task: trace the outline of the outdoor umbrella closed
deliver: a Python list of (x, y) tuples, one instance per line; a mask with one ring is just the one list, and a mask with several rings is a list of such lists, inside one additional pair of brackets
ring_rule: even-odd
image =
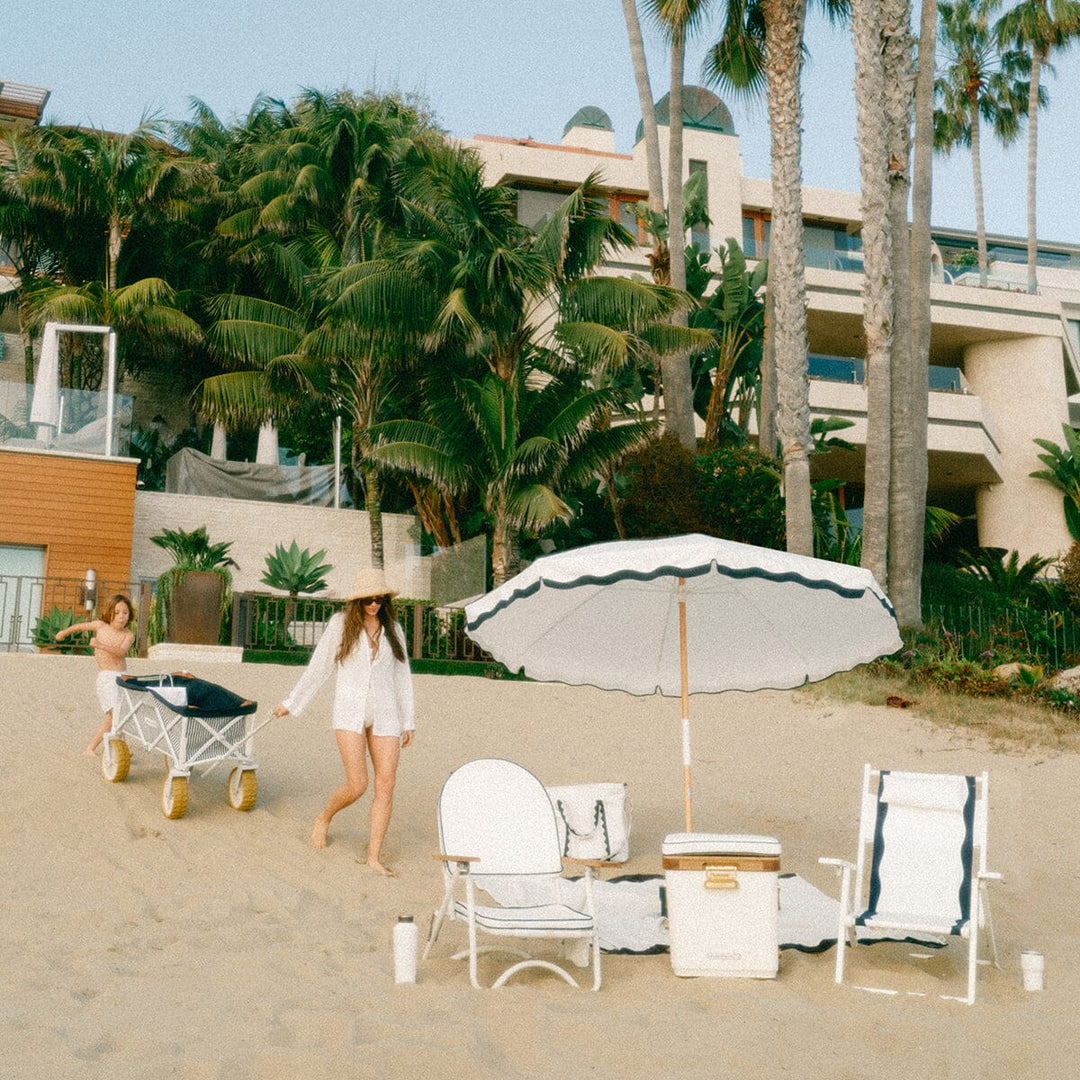
[(467, 634), (501, 663), (534, 679), (682, 698), (685, 830), (692, 831), (688, 694), (699, 692), (794, 688), (898, 650), (902, 644), (892, 606), (869, 570), (700, 535), (603, 543), (546, 556), (465, 608)]

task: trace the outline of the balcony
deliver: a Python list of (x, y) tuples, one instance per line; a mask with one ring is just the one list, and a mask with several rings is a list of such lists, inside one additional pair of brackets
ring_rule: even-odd
[(100, 457), (129, 457), (133, 410), (133, 397), (126, 395), (115, 395), (110, 399), (106, 393), (65, 388), (59, 390), (55, 424), (36, 424), (31, 418), (34, 390), (33, 384), (0, 381), (0, 450), (59, 453)]

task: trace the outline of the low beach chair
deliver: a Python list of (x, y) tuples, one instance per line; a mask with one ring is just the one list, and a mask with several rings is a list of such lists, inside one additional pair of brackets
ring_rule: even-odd
[[(601, 988), (600, 952), (592, 896), (592, 868), (611, 864), (587, 860), (564, 860), (585, 867), (585, 900), (581, 910), (563, 903), (560, 893), (563, 865), (554, 810), (544, 786), (531, 772), (511, 761), (481, 758), (459, 767), (445, 782), (437, 803), (440, 855), (444, 872), (444, 900), (434, 915), (422, 959), (427, 959), (446, 918), (466, 922), (469, 948), (453, 956), (456, 960), (468, 956), (471, 985), (479, 989), (477, 962), (480, 953), (506, 952), (521, 958), (497, 976), (491, 988), (500, 987), (518, 971), (533, 967), (551, 970), (577, 988), (577, 980), (562, 966), (502, 944), (478, 944), (479, 933), (498, 939), (559, 939), (567, 943), (567, 951), (585, 967), (590, 948), (593, 973), (592, 990)], [(519, 907), (481, 901), (476, 894), (487, 885), (509, 889), (527, 901)]]
[(1000, 880), (1001, 874), (987, 872), (988, 773), (977, 777), (875, 770), (865, 765), (856, 864), (828, 857), (818, 861), (836, 867), (841, 877), (841, 891), (835, 981), (843, 983), (847, 938), (854, 947), (859, 927), (887, 939), (926, 936), (958, 936), (968, 942), (966, 997), (940, 996), (970, 1004), (975, 1002), (977, 964), (990, 962), (978, 958), (979, 931), (985, 927), (989, 933), (993, 965), (997, 966), (997, 954), (986, 888), (989, 880)]

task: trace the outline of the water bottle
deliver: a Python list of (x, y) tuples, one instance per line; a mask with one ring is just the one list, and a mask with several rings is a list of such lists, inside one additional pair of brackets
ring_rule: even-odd
[(418, 928), (412, 916), (400, 916), (393, 930), (393, 944), (394, 974), (396, 983), (416, 983), (416, 977), (418, 946)]

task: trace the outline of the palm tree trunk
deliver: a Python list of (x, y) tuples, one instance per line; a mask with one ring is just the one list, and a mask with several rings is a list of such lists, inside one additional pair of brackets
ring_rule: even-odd
[[(894, 329), (888, 587), (901, 627), (921, 628), (921, 582), (924, 551), (927, 474), (928, 381), (929, 366), (931, 242), (930, 223), (933, 140), (933, 63), (920, 64), (915, 74), (908, 0), (890, 0), (889, 22), (904, 29), (890, 41), (884, 55), (892, 139), (891, 149), (905, 165), (911, 158), (911, 109), (913, 100), (915, 125), (913, 181), (909, 186), (905, 174), (894, 179), (891, 199), (894, 246)], [(919, 56), (935, 56), (937, 11), (935, 0), (923, 0), (920, 15)], [(909, 189), (913, 214), (909, 237), (905, 235)]]
[(643, 135), (645, 146), (650, 209), (655, 213), (662, 214), (664, 207), (662, 174), (657, 125), (642, 36), (635, 0), (621, 0), (627, 28), (632, 65), (642, 113)]
[[(686, 289), (685, 236), (683, 202), (683, 81), (685, 50), (685, 33), (680, 27), (673, 32), (671, 47), (671, 80), (669, 98), (669, 156), (668, 161), (670, 282), (673, 287), (682, 290)], [(681, 445), (692, 452), (696, 449), (695, 416), (693, 405), (693, 393), (688, 352), (664, 354), (661, 359), (666, 427), (675, 434)], [(673, 325), (684, 327), (688, 325), (687, 312), (679, 310), (672, 318)]]
[(501, 490), (496, 496), (493, 510), (492, 533), (492, 567), (493, 587), (497, 587), (509, 578), (510, 555), (509, 530), (506, 507), (506, 496)]
[(369, 517), (372, 567), (384, 568), (384, 536), (381, 509), (381, 485), (377, 467), (369, 460), (362, 458), (359, 465), (364, 493), (364, 505)]
[(761, 0), (766, 29), (767, 93), (771, 138), (773, 212), (770, 249), (770, 277), (775, 306), (774, 334), (777, 371), (777, 424), (783, 463), (787, 550), (794, 553), (813, 555), (813, 537), (809, 473), (810, 420), (808, 395), (805, 272), (801, 188), (801, 108), (800, 79), (806, 0)]
[[(905, 386), (893, 382), (893, 466), (889, 556), (889, 595), (902, 629), (922, 629), (922, 564), (926, 538), (927, 494), (927, 435), (929, 404), (930, 348), (930, 221), (933, 139), (934, 64), (919, 64), (915, 82), (915, 148), (912, 172), (912, 234), (909, 262), (907, 354), (894, 353), (893, 373), (905, 375)], [(919, 22), (919, 56), (933, 56), (936, 50), (937, 0), (922, 0)], [(904, 296), (897, 292), (897, 310)]]
[(980, 286), (985, 288), (988, 284), (988, 265), (987, 242), (985, 226), (984, 197), (981, 168), (980, 141), (980, 123), (977, 101), (971, 104), (972, 114), (970, 121), (970, 146), (973, 175), (973, 189), (975, 208), (977, 240), (977, 252)]
[(764, 317), (764, 334), (762, 356), (760, 367), (760, 388), (758, 426), (759, 433), (758, 442), (759, 450), (771, 457), (775, 457), (777, 444), (776, 413), (777, 409), (776, 380), (774, 297), (772, 283), (772, 260), (768, 263)]
[(863, 321), (866, 344), (867, 426), (862, 564), (873, 573), (883, 588), (887, 588), (887, 570), (891, 447), (891, 385), (893, 301), (892, 250), (889, 211), (889, 145), (882, 59), (880, 5), (877, 0), (852, 0), (852, 20), (856, 75), (855, 84), (862, 201), (862, 233), (864, 260)]
[(1046, 58), (1045, 51), (1038, 47), (1033, 49), (1030, 76), (1028, 108), (1027, 215), (1027, 292), (1034, 294), (1038, 292), (1037, 273), (1036, 181), (1037, 153), (1037, 122), (1039, 99), (1039, 89), (1041, 70)]

